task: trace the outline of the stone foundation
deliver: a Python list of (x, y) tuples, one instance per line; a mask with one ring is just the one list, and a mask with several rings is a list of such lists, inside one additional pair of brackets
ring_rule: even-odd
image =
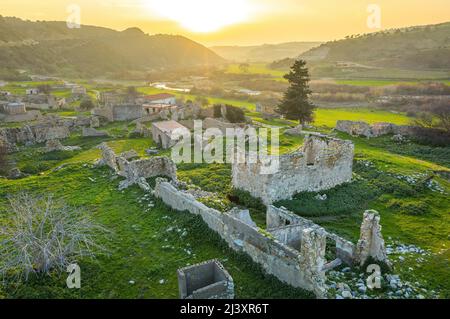
[(234, 299), (234, 283), (232, 278), (219, 261), (215, 260), (205, 262), (177, 270), (180, 298), (182, 299)]
[(356, 121), (341, 120), (337, 122), (335, 130), (349, 134), (353, 136), (361, 136), (369, 138), (372, 137), (377, 137), (390, 134), (411, 135), (412, 126), (400, 126), (390, 123), (381, 122), (370, 125), (366, 122)]

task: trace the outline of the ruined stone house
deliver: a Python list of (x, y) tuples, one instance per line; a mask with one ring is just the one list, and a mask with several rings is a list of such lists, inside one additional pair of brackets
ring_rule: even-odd
[(167, 121), (157, 122), (152, 123), (152, 137), (154, 141), (164, 149), (168, 149), (176, 144), (178, 140), (174, 138), (173, 134), (177, 131), (182, 132), (188, 130), (186, 127), (175, 121), (171, 120)]
[(377, 137), (390, 134), (410, 135), (413, 128), (413, 126), (395, 125), (397, 124), (383, 122), (375, 123), (371, 125), (365, 122), (359, 121), (341, 120), (337, 122), (335, 130), (349, 134), (353, 136), (360, 136), (369, 138), (373, 137)]
[(279, 156), (279, 169), (270, 174), (264, 174), (263, 162), (251, 163), (240, 163), (235, 161), (232, 166), (232, 183), (235, 188), (247, 191), (253, 196), (261, 199), (266, 205), (284, 199), (290, 199), (297, 193), (306, 191), (311, 192), (329, 189), (351, 180), (354, 154), (354, 146), (352, 142), (316, 134), (307, 137), (301, 150), (293, 153)]
[[(365, 211), (361, 228), (361, 235), (357, 245), (325, 230), (311, 221), (296, 215), (283, 208), (268, 206), (267, 211), (266, 231), (262, 231), (250, 220), (247, 214), (240, 214), (235, 211), (224, 212), (208, 207), (195, 199), (195, 197), (185, 191), (178, 190), (173, 184), (161, 179), (156, 180), (155, 196), (159, 198), (170, 207), (181, 212), (188, 212), (200, 216), (208, 227), (220, 235), (232, 249), (246, 253), (254, 262), (262, 266), (266, 272), (275, 276), (280, 280), (294, 287), (298, 287), (311, 291), (319, 298), (326, 298), (328, 287), (326, 283), (326, 272), (344, 263), (350, 265), (358, 265), (362, 263), (361, 257), (366, 258), (370, 256), (386, 263), (387, 259), (376, 212), (372, 211)], [(332, 260), (326, 260), (325, 256), (327, 245), (327, 240), (334, 242), (336, 253)], [(186, 295), (185, 286), (180, 291), (182, 297)]]

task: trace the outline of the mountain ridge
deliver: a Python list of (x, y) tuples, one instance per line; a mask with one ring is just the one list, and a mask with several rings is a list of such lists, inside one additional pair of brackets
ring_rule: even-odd
[(441, 24), (417, 26), (393, 29), (366, 34), (348, 37), (344, 39), (326, 42), (317, 47), (300, 54), (299, 57), (311, 62), (321, 61), (322, 62), (349, 62), (365, 64), (370, 66), (379, 67), (412, 68), (410, 69), (450, 69), (450, 22), (440, 23)]
[(55, 74), (59, 71), (88, 76), (104, 75), (105, 73), (125, 71), (146, 71), (150, 70), (205, 65), (212, 65), (224, 62), (224, 59), (204, 46), (183, 36), (158, 34), (154, 35), (145, 34), (142, 30), (133, 27), (120, 31), (102, 27), (82, 25), (79, 29), (69, 29), (64, 21), (27, 21), (13, 17), (0, 17), (0, 68), (10, 68), (23, 69), (38, 73)]

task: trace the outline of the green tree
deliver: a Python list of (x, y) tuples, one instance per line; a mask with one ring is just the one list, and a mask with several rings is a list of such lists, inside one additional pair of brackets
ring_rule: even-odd
[(85, 98), (87, 99), (83, 99), (80, 104), (80, 109), (83, 110), (90, 110), (94, 108), (95, 106), (93, 102), (90, 98)]
[(293, 120), (297, 120), (302, 124), (312, 122), (314, 115), (315, 106), (309, 101), (309, 97), (312, 92), (309, 87), (309, 82), (310, 80), (309, 73), (304, 60), (296, 60), (292, 66), (290, 72), (283, 77), (288, 80), (290, 86), (285, 93), (283, 99), (276, 109), (277, 113), (284, 115), (286, 119)]
[(136, 98), (139, 94), (134, 86), (129, 86), (128, 88), (127, 86), (126, 92), (129, 97)]
[(5, 144), (3, 144), (0, 140), (0, 174), (6, 174), (7, 173), (9, 164), (7, 156), (7, 148)]
[(37, 86), (38, 90), (43, 93), (46, 94), (50, 94), (52, 90), (51, 86), (47, 84), (45, 84)]

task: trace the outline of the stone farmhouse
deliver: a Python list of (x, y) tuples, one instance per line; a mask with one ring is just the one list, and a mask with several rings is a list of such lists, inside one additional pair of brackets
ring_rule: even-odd
[(263, 203), (267, 205), (283, 199), (290, 199), (297, 193), (305, 191), (317, 191), (329, 189), (346, 182), (350, 181), (352, 177), (352, 169), (354, 153), (354, 146), (352, 142), (329, 137), (318, 134), (308, 136), (305, 140), (304, 145), (301, 151), (279, 156), (279, 169), (274, 174), (264, 174), (263, 164), (259, 161), (256, 163), (233, 163), (232, 170), (232, 181), (235, 188), (244, 190), (250, 192), (252, 196), (262, 199)]
[(167, 121), (156, 122), (152, 123), (152, 137), (154, 141), (160, 145), (163, 149), (167, 149), (175, 145), (178, 140), (172, 139), (172, 134), (177, 130), (187, 130), (189, 129), (175, 121), (171, 120)]
[(149, 95), (144, 97), (145, 103), (150, 104), (163, 104), (176, 105), (176, 98), (174, 95), (166, 93), (160, 93), (162, 94)]

